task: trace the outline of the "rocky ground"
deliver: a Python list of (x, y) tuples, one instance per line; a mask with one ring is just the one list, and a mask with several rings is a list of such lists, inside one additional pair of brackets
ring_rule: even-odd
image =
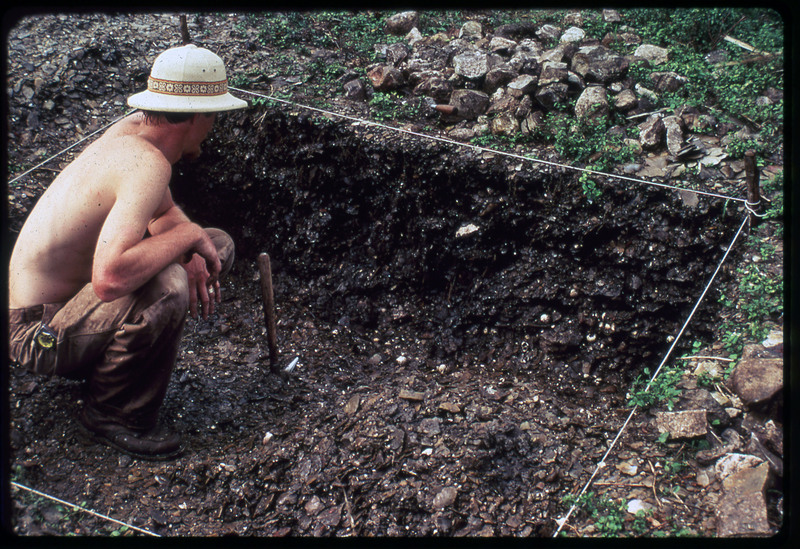
[[(160, 464), (135, 460), (83, 439), (71, 418), (80, 405), (79, 384), (9, 371), (11, 480), (161, 535), (320, 536), (551, 536), (632, 412), (626, 396), (643, 367), (656, 368), (745, 215), (742, 209), (712, 198), (660, 189), (615, 187), (602, 182), (603, 201), (587, 202), (577, 178), (565, 169), (529, 165), (516, 159), (304, 112), (296, 107), (261, 104), (245, 113), (226, 116), (210, 139), (204, 164), (178, 167), (174, 194), (202, 222), (222, 227), (237, 237), (239, 259), (223, 288), (223, 305), (209, 321), (190, 321), (163, 412), (185, 436), (187, 452), (175, 461)], [(719, 327), (727, 312), (715, 298), (737, 292), (735, 264), (765, 261), (773, 276), (782, 276), (782, 252), (763, 259), (736, 248), (675, 354), (710, 357), (677, 360), (686, 367), (676, 402), (638, 409), (563, 530), (566, 536), (770, 536), (783, 526), (782, 339), (777, 317), (773, 339), (753, 342), (733, 365), (725, 358)], [(9, 177), (16, 175), (123, 114), (124, 97), (143, 86), (155, 54), (180, 42), (176, 15), (90, 15), (27, 18), (12, 29), (8, 39)], [(688, 179), (687, 171), (704, 174), (692, 184), (706, 191), (744, 197), (744, 166), (722, 154), (723, 135), (694, 136), (685, 124), (706, 113), (682, 112), (672, 122), (683, 126), (681, 147), (671, 151), (665, 126), (660, 148), (647, 146), (621, 171), (643, 177)], [(516, 117), (464, 117), (467, 106), (437, 95), (448, 79), (426, 72), (432, 105), (451, 104), (457, 111), (430, 110), (403, 126), (413, 131), (433, 124), (436, 135), (457, 141), (535, 126), (531, 89), (508, 91), (519, 75), (497, 75), (505, 94), (483, 93)], [(11, 524), (19, 535), (132, 535), (135, 531), (13, 488)], [(257, 45), (242, 15), (190, 16), (190, 29), (198, 44), (221, 51), (231, 74), (248, 72), (279, 52)], [(270, 374), (255, 255), (269, 251), (273, 266), (282, 367), (298, 359), (287, 375)], [(9, 185), (9, 242), (54, 174), (80, 147)], [(357, 85), (347, 78), (333, 103), (343, 113), (366, 115), (366, 96), (392, 71), (378, 62)], [(295, 89), (298, 104), (304, 91), (292, 73), (253, 84), (266, 93), (279, 86)], [(774, 221), (748, 230), (783, 250)], [(782, 151), (775, 151), (761, 177), (770, 177), (783, 165)], [(727, 382), (707, 383), (712, 371), (738, 366)], [(550, 149), (524, 152), (568, 165)], [(630, 107), (630, 117), (647, 113), (646, 104)], [(497, 33), (482, 29), (487, 49)], [(573, 17), (561, 30), (580, 26)]]

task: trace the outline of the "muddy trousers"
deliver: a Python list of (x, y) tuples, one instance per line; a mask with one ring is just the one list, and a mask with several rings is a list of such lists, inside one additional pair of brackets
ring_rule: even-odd
[[(147, 430), (155, 425), (177, 357), (178, 348), (189, 307), (189, 289), (186, 271), (175, 262), (133, 293), (110, 302), (100, 301), (89, 283), (74, 297), (66, 303), (56, 303), (9, 310), (9, 354), (12, 361), (35, 373), (84, 380), (86, 405), (113, 421), (135, 430)], [(222, 275), (227, 274), (233, 262), (234, 248), (231, 237), (219, 229), (206, 229), (217, 249), (222, 265)], [(55, 345), (48, 348), (36, 343), (36, 335), (43, 323), (55, 337)]]

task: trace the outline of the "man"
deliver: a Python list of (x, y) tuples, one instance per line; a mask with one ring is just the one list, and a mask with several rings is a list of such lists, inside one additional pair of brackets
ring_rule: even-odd
[(85, 405), (78, 415), (79, 423), (98, 440), (134, 456), (147, 459), (169, 459), (182, 451), (180, 437), (158, 424), (157, 417), (176, 358), (186, 314), (209, 316), (220, 301), (219, 277), (227, 272), (233, 262), (233, 244), (229, 236), (218, 229), (204, 229), (191, 222), (172, 200), (169, 185), (173, 165), (182, 158), (196, 158), (218, 112), (246, 107), (247, 103), (228, 94), (224, 63), (209, 50), (190, 45), (167, 50), (155, 59), (146, 90), (128, 98), (129, 105), (142, 109), (112, 126), (61, 172), (37, 202), (16, 240), (9, 267), (10, 359), (35, 373), (85, 379)]

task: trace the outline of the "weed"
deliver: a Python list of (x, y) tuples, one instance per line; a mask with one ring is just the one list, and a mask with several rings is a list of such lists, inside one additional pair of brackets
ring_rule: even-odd
[(579, 499), (572, 494), (563, 497), (563, 503), (568, 506), (575, 505), (582, 510), (589, 516), (598, 532), (603, 536), (618, 536), (623, 529), (626, 510), (625, 504), (622, 502), (615, 503), (605, 495), (597, 495), (593, 492), (585, 492)]
[[(632, 385), (628, 395), (629, 405), (633, 406), (648, 407), (663, 402), (671, 412), (681, 392), (677, 385), (684, 372), (678, 366), (667, 366), (662, 368), (657, 377), (650, 384), (650, 368), (645, 367), (642, 374), (638, 375)], [(648, 383), (650, 389), (646, 391)]]

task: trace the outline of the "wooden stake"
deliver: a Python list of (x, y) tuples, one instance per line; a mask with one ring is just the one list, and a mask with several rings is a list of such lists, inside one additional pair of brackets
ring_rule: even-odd
[(182, 40), (182, 45), (188, 45), (191, 41), (188, 29), (187, 19), (187, 15), (180, 15), (179, 20), (180, 18), (180, 25)]
[(267, 338), (269, 350), (270, 368), (272, 372), (276, 372), (278, 368), (277, 360), (278, 358), (276, 326), (274, 307), (274, 298), (272, 282), (271, 267), (269, 255), (265, 253), (261, 253), (258, 258), (258, 266), (260, 274), (263, 307), (267, 332)]
[[(749, 150), (744, 154), (745, 176), (747, 187), (748, 198), (747, 199), (749, 207), (758, 213), (761, 203), (761, 198), (759, 184), (759, 174), (757, 169), (754, 151)], [(750, 225), (753, 226), (757, 224), (759, 220), (758, 216), (751, 212), (750, 219)]]

